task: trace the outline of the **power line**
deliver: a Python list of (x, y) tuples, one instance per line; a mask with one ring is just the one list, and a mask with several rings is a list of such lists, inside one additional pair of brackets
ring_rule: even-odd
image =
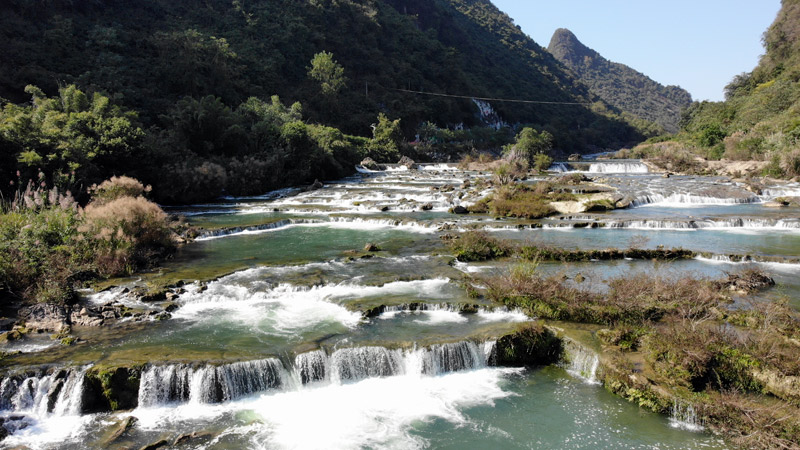
[(407, 89), (385, 88), (387, 89), (401, 92), (433, 96), (453, 98), (474, 99), (478, 100), (508, 102), (532, 104), (542, 104), (565, 105), (590, 105), (590, 102), (563, 102), (543, 101), (529, 100), (511, 99), (493, 98), (457, 95), (429, 92), (419, 91)]

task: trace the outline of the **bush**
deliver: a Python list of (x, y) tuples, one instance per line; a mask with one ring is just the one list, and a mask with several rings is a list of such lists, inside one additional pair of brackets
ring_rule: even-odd
[(130, 197), (126, 196), (104, 203), (90, 203), (84, 210), (84, 222), (78, 230), (95, 242), (100, 252), (98, 256), (104, 262), (97, 267), (103, 275), (113, 275), (132, 272), (135, 268), (150, 266), (155, 258), (164, 256), (175, 248), (171, 238), (171, 233), (167, 225), (167, 216), (158, 205), (141, 197)]
[(152, 190), (151, 186), (145, 186), (136, 179), (125, 176), (118, 177), (114, 176), (98, 185), (93, 185), (89, 188), (89, 192), (92, 196), (92, 200), (95, 204), (106, 203), (125, 196), (134, 197), (142, 196), (148, 193)]
[(789, 177), (793, 177), (800, 176), (800, 149), (795, 149), (781, 155), (779, 165), (781, 170), (785, 176)]
[(553, 162), (553, 158), (545, 154), (541, 153), (534, 156), (533, 163), (533, 167), (540, 173), (545, 171), (551, 166)]
[(510, 245), (504, 241), (493, 238), (483, 231), (469, 231), (461, 235), (459, 239), (451, 241), (450, 248), (457, 260), (462, 262), (481, 261), (500, 257), (509, 256), (513, 253)]

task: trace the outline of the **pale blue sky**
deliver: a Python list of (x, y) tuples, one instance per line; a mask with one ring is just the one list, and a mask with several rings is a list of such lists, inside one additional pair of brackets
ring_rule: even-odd
[(689, 91), (695, 100), (723, 100), (723, 87), (737, 74), (754, 69), (763, 51), (761, 36), (774, 19), (780, 7), (780, 0), (673, 0), (669, 1), (639, 0), (492, 0), (495, 5), (514, 19), (516, 23), (541, 46), (546, 48), (555, 29), (568, 28), (586, 45), (610, 60), (628, 65), (665, 85), (678, 85)]

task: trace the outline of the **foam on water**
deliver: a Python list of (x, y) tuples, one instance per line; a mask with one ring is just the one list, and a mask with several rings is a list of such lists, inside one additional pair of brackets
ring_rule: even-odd
[(645, 207), (650, 206), (683, 208), (694, 206), (698, 207), (703, 206), (747, 204), (761, 202), (760, 198), (755, 196), (747, 197), (735, 197), (725, 198), (691, 194), (689, 193), (674, 193), (667, 195), (653, 193), (636, 198), (631, 204), (631, 207)]
[(698, 432), (704, 430), (704, 427), (701, 419), (699, 419), (694, 407), (691, 403), (676, 400), (671, 408), (670, 421), (670, 425), (674, 428), (678, 428), (686, 430)]
[(205, 291), (189, 292), (178, 298), (182, 306), (172, 314), (174, 318), (197, 321), (210, 320), (234, 321), (258, 326), (262, 332), (290, 335), (322, 323), (338, 323), (351, 328), (359, 323), (361, 315), (337, 303), (348, 300), (377, 296), (403, 295), (420, 298), (446, 298), (448, 294), (445, 289), (450, 279), (442, 278), (423, 280), (390, 282), (381, 286), (361, 285), (349, 282), (308, 287), (290, 285), (285, 283), (271, 286), (259, 280), (259, 274), (266, 269), (258, 268), (239, 272), (210, 283)]
[(622, 163), (606, 162), (591, 163), (588, 172), (591, 173), (647, 173), (649, 172), (648, 166), (640, 162), (628, 162)]
[[(223, 420), (231, 416), (249, 416), (251, 425), (230, 427), (226, 433), (230, 437), (246, 440), (255, 448), (365, 448), (373, 447), (422, 448), (427, 442), (412, 434), (414, 423), (435, 419), (445, 420), (458, 425), (465, 425), (470, 422), (461, 412), (464, 408), (480, 405), (490, 405), (496, 400), (510, 395), (500, 386), (505, 377), (519, 373), (521, 369), (486, 368), (494, 354), (494, 341), (479, 344), (464, 342), (438, 345), (423, 349), (393, 350), (381, 347), (340, 348), (329, 355), (320, 350), (301, 354), (294, 359), (294, 378), (303, 383), (282, 388), (268, 388), (264, 392), (214, 405), (202, 402), (166, 407), (152, 404), (138, 408), (133, 414), (139, 419), (137, 426), (145, 430), (159, 430), (165, 427), (200, 420)], [(190, 388), (200, 384), (189, 381), (182, 384)], [(182, 398), (192, 398), (190, 391)], [(170, 396), (161, 396), (167, 402)], [(169, 380), (162, 375), (158, 379)]]

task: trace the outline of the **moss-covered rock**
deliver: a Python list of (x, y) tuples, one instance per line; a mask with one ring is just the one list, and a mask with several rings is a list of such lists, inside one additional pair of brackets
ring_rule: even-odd
[(87, 374), (87, 384), (91, 386), (96, 398), (92, 402), (97, 409), (114, 411), (134, 409), (138, 404), (138, 395), (141, 372), (141, 367), (114, 367), (112, 368), (103, 368), (90, 370)]
[(551, 331), (540, 324), (526, 324), (513, 334), (506, 335), (498, 339), (496, 346), (497, 356), (497, 364), (503, 366), (534, 366), (552, 364), (558, 361), (563, 350), (562, 341)]

